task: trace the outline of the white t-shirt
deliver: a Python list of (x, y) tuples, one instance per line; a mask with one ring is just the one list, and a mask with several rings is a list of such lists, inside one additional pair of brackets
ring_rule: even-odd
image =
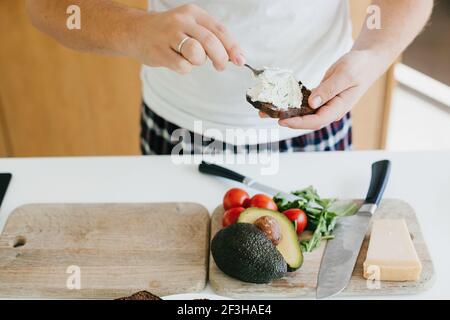
[[(309, 88), (317, 87), (328, 68), (345, 53), (349, 51), (352, 45), (351, 27), (347, 0), (189, 0), (150, 0), (150, 10), (163, 11), (188, 3), (193, 3), (204, 9), (225, 25), (230, 33), (241, 45), (248, 63), (256, 67), (276, 67), (293, 70), (298, 80)], [(163, 68), (155, 68), (144, 66), (142, 70), (143, 90), (143, 99), (158, 115), (179, 126), (198, 133), (221, 138), (227, 142), (236, 144), (236, 141), (227, 141), (225, 133), (226, 129), (240, 128), (244, 129), (255, 128), (277, 128), (279, 133), (275, 138), (281, 140), (304, 134), (309, 131), (287, 129), (280, 127), (275, 119), (260, 119), (256, 110), (246, 100), (246, 91), (255, 81), (250, 70), (230, 64), (225, 72), (216, 72), (210, 62), (201, 67), (196, 67), (189, 75), (181, 75)], [(258, 143), (264, 143), (274, 139), (272, 135), (258, 135)]]

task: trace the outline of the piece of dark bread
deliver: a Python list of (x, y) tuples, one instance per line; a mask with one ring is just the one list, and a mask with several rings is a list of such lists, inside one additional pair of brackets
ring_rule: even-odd
[(140, 291), (130, 296), (117, 299), (115, 300), (162, 300), (161, 298), (147, 291)]
[(251, 97), (247, 95), (247, 101), (257, 109), (263, 112), (272, 118), (286, 119), (289, 118), (308, 115), (314, 114), (317, 111), (309, 106), (308, 100), (312, 92), (304, 86), (299, 82), (303, 96), (301, 108), (288, 108), (287, 110), (283, 110), (276, 107), (273, 104), (264, 102), (256, 101), (252, 101)]

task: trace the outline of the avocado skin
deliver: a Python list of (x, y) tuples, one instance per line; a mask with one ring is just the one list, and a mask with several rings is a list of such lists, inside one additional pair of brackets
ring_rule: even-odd
[(229, 226), (219, 231), (214, 237), (211, 243), (211, 249), (212, 255), (217, 266), (226, 274), (241, 281), (255, 283), (259, 284), (268, 283), (275, 279), (285, 276), (287, 272), (287, 265), (284, 259), (280, 253), (262, 231), (252, 224), (244, 223), (238, 223)]

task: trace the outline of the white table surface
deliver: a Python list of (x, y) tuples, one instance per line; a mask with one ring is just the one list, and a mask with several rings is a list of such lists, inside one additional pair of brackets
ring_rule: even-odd
[[(431, 289), (418, 295), (408, 296), (380, 297), (389, 298), (450, 299), (450, 208), (450, 151), (440, 152), (431, 152), (397, 153), (377, 151), (366, 152), (281, 154), (279, 174), (268, 176), (260, 175), (260, 168), (256, 165), (228, 165), (230, 168), (277, 188), (288, 191), (312, 185), (316, 187), (322, 196), (345, 198), (361, 198), (365, 196), (370, 178), (370, 165), (374, 161), (386, 158), (392, 160), (392, 169), (391, 178), (385, 193), (385, 198), (398, 198), (409, 202), (415, 209), (435, 266), (436, 282)], [(203, 205), (211, 212), (221, 201), (224, 193), (228, 188), (239, 185), (232, 182), (198, 173), (196, 165), (174, 165), (170, 157), (152, 156), (148, 157), (102, 157), (80, 158), (22, 158), (0, 159), (0, 172), (13, 172), (13, 178), (0, 211), (0, 229), (2, 229), (8, 216), (15, 208), (28, 203), (107, 202), (157, 202), (180, 201), (197, 202)], [(208, 286), (203, 293), (208, 294), (213, 293)]]

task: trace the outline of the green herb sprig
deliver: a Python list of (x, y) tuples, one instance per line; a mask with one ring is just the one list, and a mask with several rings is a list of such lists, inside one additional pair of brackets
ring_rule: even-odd
[(278, 194), (274, 199), (280, 212), (294, 208), (299, 208), (306, 213), (308, 220), (307, 230), (313, 232), (312, 236), (308, 239), (300, 242), (302, 249), (306, 252), (310, 252), (319, 247), (322, 240), (334, 239), (332, 233), (335, 227), (338, 218), (355, 214), (358, 209), (358, 205), (352, 201), (343, 202), (332, 199), (321, 198), (313, 187), (311, 186), (307, 188), (293, 192), (291, 192), (299, 198), (294, 201), (289, 201)]

